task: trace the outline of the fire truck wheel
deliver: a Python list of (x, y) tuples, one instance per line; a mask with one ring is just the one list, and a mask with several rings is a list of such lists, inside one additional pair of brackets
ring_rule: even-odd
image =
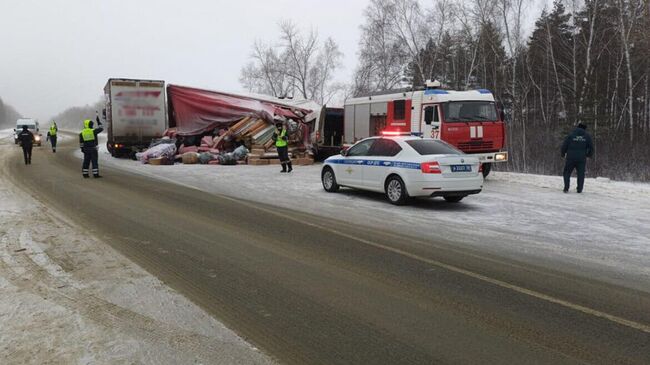
[(324, 188), (327, 192), (336, 192), (339, 190), (340, 186), (337, 184), (335, 175), (333, 170), (329, 167), (325, 167), (323, 170), (321, 178), (322, 178), (322, 184)]
[(486, 163), (484, 164), (483, 165), (483, 169), (482, 173), (484, 178), (486, 178), (489, 174), (491, 170), (491, 163)]
[(397, 205), (403, 205), (407, 203), (409, 198), (407, 190), (405, 185), (403, 181), (400, 177), (396, 175), (391, 175), (387, 180), (385, 186), (385, 190), (386, 196), (390, 203)]

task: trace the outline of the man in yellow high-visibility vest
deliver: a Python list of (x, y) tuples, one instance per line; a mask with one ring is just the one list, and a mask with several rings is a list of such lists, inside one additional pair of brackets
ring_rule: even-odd
[(281, 173), (287, 173), (292, 171), (292, 164), (288, 154), (288, 134), (287, 129), (283, 122), (283, 120), (278, 117), (274, 118), (276, 128), (272, 138), (275, 142), (276, 149), (278, 154), (278, 157), (282, 166)]
[(98, 128), (93, 128), (93, 121), (89, 119), (84, 120), (84, 127), (79, 135), (79, 139), (80, 147), (84, 155), (82, 167), (82, 173), (84, 178), (88, 178), (90, 165), (92, 163), (92, 170), (94, 178), (100, 178), (98, 164), (98, 134), (102, 132), (103, 128), (98, 116), (96, 118), (98, 124)]
[(53, 120), (52, 124), (49, 129), (46, 140), (50, 141), (53, 153), (56, 153), (57, 139), (58, 128), (57, 124)]

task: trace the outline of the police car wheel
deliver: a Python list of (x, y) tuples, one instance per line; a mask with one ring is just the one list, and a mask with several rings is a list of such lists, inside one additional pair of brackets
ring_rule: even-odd
[(386, 183), (385, 190), (386, 196), (390, 203), (397, 205), (403, 205), (407, 203), (408, 199), (408, 194), (404, 183), (400, 177), (396, 176), (391, 176)]
[(323, 170), (322, 177), (322, 182), (324, 189), (328, 192), (334, 192), (338, 191), (340, 186), (337, 184), (335, 175), (332, 169), (328, 167), (327, 167)]
[(456, 203), (461, 201), (464, 197), (465, 196), (446, 196), (445, 195), (444, 200), (450, 203)]

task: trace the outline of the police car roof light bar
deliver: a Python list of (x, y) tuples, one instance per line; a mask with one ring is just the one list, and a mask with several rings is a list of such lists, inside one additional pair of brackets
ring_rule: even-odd
[(382, 135), (387, 136), (411, 136), (422, 137), (424, 133), (420, 132), (416, 132), (400, 131), (388, 131), (384, 130), (383, 132), (382, 130)]
[(409, 132), (395, 131), (388, 131), (384, 130), (383, 132), (382, 130), (382, 135), (389, 136), (398, 136), (407, 135), (411, 134)]

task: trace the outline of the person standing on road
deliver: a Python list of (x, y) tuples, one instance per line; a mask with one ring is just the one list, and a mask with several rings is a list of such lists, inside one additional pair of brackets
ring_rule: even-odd
[(287, 173), (292, 171), (292, 164), (289, 158), (288, 153), (288, 138), (286, 126), (284, 125), (283, 120), (276, 116), (275, 121), (275, 126), (276, 128), (272, 137), (275, 142), (276, 149), (278, 153), (278, 157), (282, 166), (281, 173)]
[(565, 158), (565, 165), (563, 173), (564, 183), (564, 194), (569, 191), (570, 179), (573, 169), (577, 169), (577, 193), (582, 193), (584, 185), (586, 163), (586, 159), (593, 157), (593, 145), (591, 136), (586, 131), (587, 127), (585, 124), (579, 123), (573, 132), (566, 137), (562, 146), (561, 153), (562, 157)]
[(82, 167), (82, 173), (84, 178), (89, 178), (89, 167), (92, 162), (92, 170), (94, 178), (102, 178), (99, 174), (98, 159), (98, 134), (103, 131), (102, 124), (98, 116), (96, 119), (98, 127), (93, 129), (93, 123), (91, 119), (84, 120), (84, 128), (79, 135), (79, 139), (80, 147), (84, 155)]
[(45, 139), (51, 143), (51, 145), (53, 153), (56, 153), (57, 137), (58, 128), (57, 123), (53, 121), (47, 134), (47, 139)]
[(23, 152), (25, 164), (27, 165), (31, 164), (31, 160), (33, 145), (35, 138), (32, 132), (30, 132), (27, 125), (22, 125), (22, 131), (18, 134), (18, 138), (21, 144)]

